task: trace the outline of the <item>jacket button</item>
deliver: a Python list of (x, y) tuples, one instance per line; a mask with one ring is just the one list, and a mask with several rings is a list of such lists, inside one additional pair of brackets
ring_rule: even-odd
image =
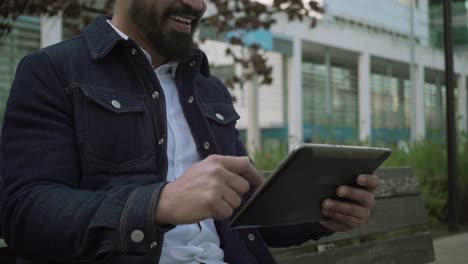
[(225, 119), (224, 116), (218, 113), (216, 113), (216, 117), (220, 120), (223, 121)]
[(165, 144), (163, 143), (165, 142), (164, 138), (161, 138), (159, 141), (159, 145)]
[(131, 234), (131, 240), (135, 243), (139, 243), (143, 241), (144, 239), (144, 235), (143, 231), (139, 230), (134, 230)]
[(196, 62), (194, 60), (190, 62), (189, 65), (190, 67), (194, 67), (196, 64)]
[(151, 249), (155, 249), (157, 246), (158, 245), (156, 241), (155, 241), (151, 243), (150, 247)]
[(254, 234), (250, 234), (249, 233), (248, 238), (250, 241), (255, 241), (255, 239), (256, 239)]
[(137, 54), (137, 50), (134, 48), (131, 49), (131, 54), (135, 56)]
[(121, 104), (117, 101), (116, 100), (112, 100), (111, 102), (112, 106), (118, 109), (122, 108), (121, 107)]
[(192, 96), (191, 95), (188, 99), (188, 103), (192, 104), (194, 101), (194, 97)]
[(210, 149), (210, 143), (209, 142), (205, 142), (204, 144), (204, 148), (207, 150)]
[(152, 94), (152, 98), (154, 99), (158, 99), (159, 97), (159, 93), (156, 91), (155, 90)]

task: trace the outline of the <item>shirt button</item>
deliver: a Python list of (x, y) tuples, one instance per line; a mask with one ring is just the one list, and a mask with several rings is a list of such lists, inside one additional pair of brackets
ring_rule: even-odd
[(137, 50), (134, 48), (131, 49), (131, 54), (135, 56), (137, 54)]
[(144, 235), (143, 231), (139, 230), (134, 230), (131, 234), (131, 240), (135, 243), (139, 243), (143, 241), (144, 239)]
[(150, 247), (151, 249), (155, 249), (157, 246), (157, 242), (155, 241), (151, 243)]
[(121, 107), (121, 104), (116, 100), (112, 100), (111, 102), (112, 106), (118, 109), (122, 108)]
[(158, 99), (159, 97), (159, 93), (156, 91), (155, 90), (152, 94), (152, 98), (154, 99)]
[(256, 239), (254, 234), (250, 234), (249, 233), (248, 238), (250, 241), (255, 241), (255, 239)]
[(191, 95), (188, 99), (188, 103), (192, 104), (194, 101), (194, 97), (192, 96)]
[(204, 144), (204, 148), (207, 150), (210, 149), (210, 143), (209, 142), (205, 142)]
[(161, 138), (159, 141), (159, 145), (165, 144), (163, 143), (165, 142), (164, 138)]
[(218, 113), (216, 113), (216, 117), (220, 120), (223, 121), (225, 119), (224, 116)]

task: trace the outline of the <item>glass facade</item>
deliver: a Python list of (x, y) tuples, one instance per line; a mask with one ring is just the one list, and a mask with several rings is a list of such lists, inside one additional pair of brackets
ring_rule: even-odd
[(357, 73), (356, 69), (340, 66), (333, 65), (329, 71), (326, 65), (312, 62), (307, 62), (303, 64), (303, 111), (304, 137), (305, 141), (318, 142), (322, 141), (331, 142), (353, 142), (358, 140), (358, 96)]
[(372, 127), (372, 140), (376, 141), (393, 142), (397, 142), (401, 140), (410, 140), (411, 112), (411, 88), (409, 80), (391, 76), (373, 73), (371, 76)]
[(445, 135), (446, 121), (446, 87), (440, 84), (427, 83), (425, 86), (425, 108), (426, 130), (426, 134), (428, 139), (439, 141), (437, 140), (443, 140)]

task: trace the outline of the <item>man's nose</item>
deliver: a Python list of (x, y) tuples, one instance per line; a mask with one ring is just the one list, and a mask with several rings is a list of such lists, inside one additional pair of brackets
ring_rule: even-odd
[(192, 8), (193, 10), (198, 11), (202, 11), (204, 8), (204, 0), (182, 0), (182, 3)]

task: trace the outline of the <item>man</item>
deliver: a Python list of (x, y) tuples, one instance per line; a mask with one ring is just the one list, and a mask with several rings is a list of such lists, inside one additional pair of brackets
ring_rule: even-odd
[(1, 221), (6, 241), (19, 255), (18, 263), (234, 263), (275, 264), (267, 246), (276, 247), (295, 245), (333, 233), (358, 227), (367, 221), (374, 202), (372, 193), (379, 186), (376, 175), (361, 175), (357, 182), (363, 188), (340, 187), (337, 195), (354, 201), (347, 203), (330, 200), (324, 201), (323, 214), (331, 219), (321, 223), (275, 228), (232, 230), (226, 225), (234, 211), (241, 205), (243, 197), (253, 187), (261, 184), (261, 179), (247, 157), (234, 126), (238, 116), (233, 107), (230, 94), (220, 81), (210, 75), (206, 57), (201, 51), (192, 49), (194, 30), (206, 7), (203, 0), (117, 0), (113, 18), (98, 17), (77, 37), (27, 56), (19, 65), (6, 110), (1, 149)]

